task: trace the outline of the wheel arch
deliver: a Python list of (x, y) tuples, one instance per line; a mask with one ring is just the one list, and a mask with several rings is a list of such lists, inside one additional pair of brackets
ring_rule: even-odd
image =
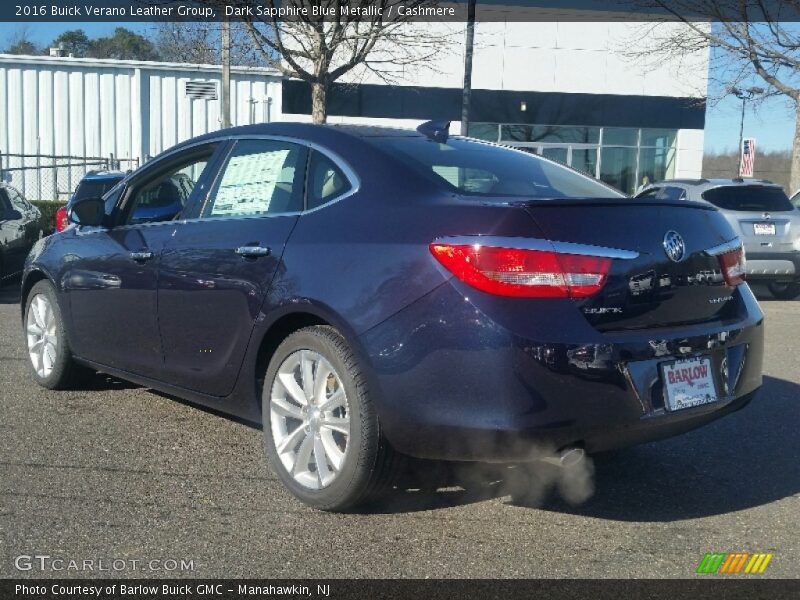
[(55, 285), (51, 278), (42, 270), (38, 269), (32, 269), (23, 276), (20, 297), (20, 304), (21, 316), (24, 317), (27, 300), (29, 294), (34, 285), (43, 280), (51, 281), (49, 282), (55, 286)]
[(281, 343), (291, 334), (304, 328), (312, 326), (325, 326), (332, 327), (342, 335), (352, 350), (363, 363), (364, 354), (354, 331), (341, 319), (327, 310), (314, 304), (305, 304), (301, 310), (291, 310), (280, 315), (273, 319), (270, 324), (257, 331), (258, 344), (252, 363), (254, 371), (252, 400), (256, 405), (258, 414), (261, 414), (261, 395), (264, 383), (264, 377), (271, 358)]

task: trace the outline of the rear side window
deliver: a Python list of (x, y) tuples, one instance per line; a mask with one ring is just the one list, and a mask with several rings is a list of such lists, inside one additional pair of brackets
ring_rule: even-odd
[(24, 213), (29, 211), (32, 207), (16, 189), (10, 187), (6, 188), (12, 205), (19, 211)]
[(210, 196), (203, 217), (227, 217), (296, 212), (302, 211), (304, 171), (307, 150), (299, 145), (284, 141), (260, 140), (241, 140), (237, 142), (226, 163)]
[(726, 210), (748, 212), (781, 212), (795, 210), (793, 205), (781, 188), (762, 186), (731, 186), (715, 188), (705, 191), (702, 195), (703, 199), (720, 208)]
[(349, 181), (339, 168), (327, 157), (316, 151), (312, 151), (309, 165), (307, 189), (307, 209), (312, 209), (322, 205), (336, 198), (349, 191), (352, 187)]
[(467, 195), (494, 196), (518, 196), (536, 198), (609, 198), (624, 197), (621, 193), (592, 178), (566, 167), (531, 154), (480, 142), (456, 138), (452, 138), (443, 143), (420, 137), (386, 137), (369, 139), (375, 144), (429, 178), (447, 186), (456, 192)]

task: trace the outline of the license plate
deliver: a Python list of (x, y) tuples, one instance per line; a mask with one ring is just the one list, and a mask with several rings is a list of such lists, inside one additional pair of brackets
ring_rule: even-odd
[(664, 386), (666, 405), (670, 412), (698, 406), (716, 401), (717, 399), (710, 359), (706, 357), (698, 357), (696, 358), (684, 359), (662, 364), (662, 378)]
[(754, 223), (754, 235), (776, 235), (776, 228), (774, 223)]

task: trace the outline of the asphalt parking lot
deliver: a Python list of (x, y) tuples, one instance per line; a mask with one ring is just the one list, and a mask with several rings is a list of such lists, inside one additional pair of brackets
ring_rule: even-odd
[[(19, 327), (16, 281), (0, 289), (0, 577), (87, 576), (90, 572), (18, 571), (13, 564), (19, 555), (46, 555), (67, 560), (127, 560), (123, 571), (95, 573), (110, 576), (153, 577), (164, 576), (293, 578), (366, 577), (691, 577), (706, 552), (770, 552), (776, 554), (763, 577), (799, 577), (800, 569), (800, 302), (776, 302), (760, 294), (769, 329), (762, 394), (747, 408), (705, 428), (680, 437), (599, 457), (594, 461), (596, 493), (589, 501), (575, 508), (554, 497), (539, 507), (515, 505), (501, 486), (479, 468), (461, 473), (458, 488), (442, 473), (441, 490), (402, 490), (360, 515), (330, 515), (304, 507), (287, 494), (265, 464), (259, 430), (119, 380), (98, 376), (88, 390), (55, 393), (38, 388), (30, 379)], [(139, 561), (191, 559), (193, 571), (149, 570)]]

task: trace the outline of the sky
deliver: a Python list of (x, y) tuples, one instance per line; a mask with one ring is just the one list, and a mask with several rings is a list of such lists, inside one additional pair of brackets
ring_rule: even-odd
[[(776, 150), (787, 150), (791, 148), (795, 121), (794, 113), (786, 100), (781, 98), (773, 98), (756, 105), (748, 103), (745, 116), (744, 137), (752, 137), (756, 139), (756, 146), (762, 152)], [(705, 152), (722, 152), (728, 149), (733, 150), (738, 147), (739, 127), (741, 116), (741, 101), (734, 97), (728, 97), (717, 103), (708, 103), (706, 114), (705, 143)], [(29, 36), (34, 42), (43, 45), (51, 41), (64, 31), (80, 28), (91, 38), (112, 34), (115, 27), (122, 25), (143, 34), (147, 34), (151, 24), (144, 23), (45, 23), (28, 25)], [(0, 47), (5, 47), (21, 25), (17, 23), (1, 22), (0, 27)]]

